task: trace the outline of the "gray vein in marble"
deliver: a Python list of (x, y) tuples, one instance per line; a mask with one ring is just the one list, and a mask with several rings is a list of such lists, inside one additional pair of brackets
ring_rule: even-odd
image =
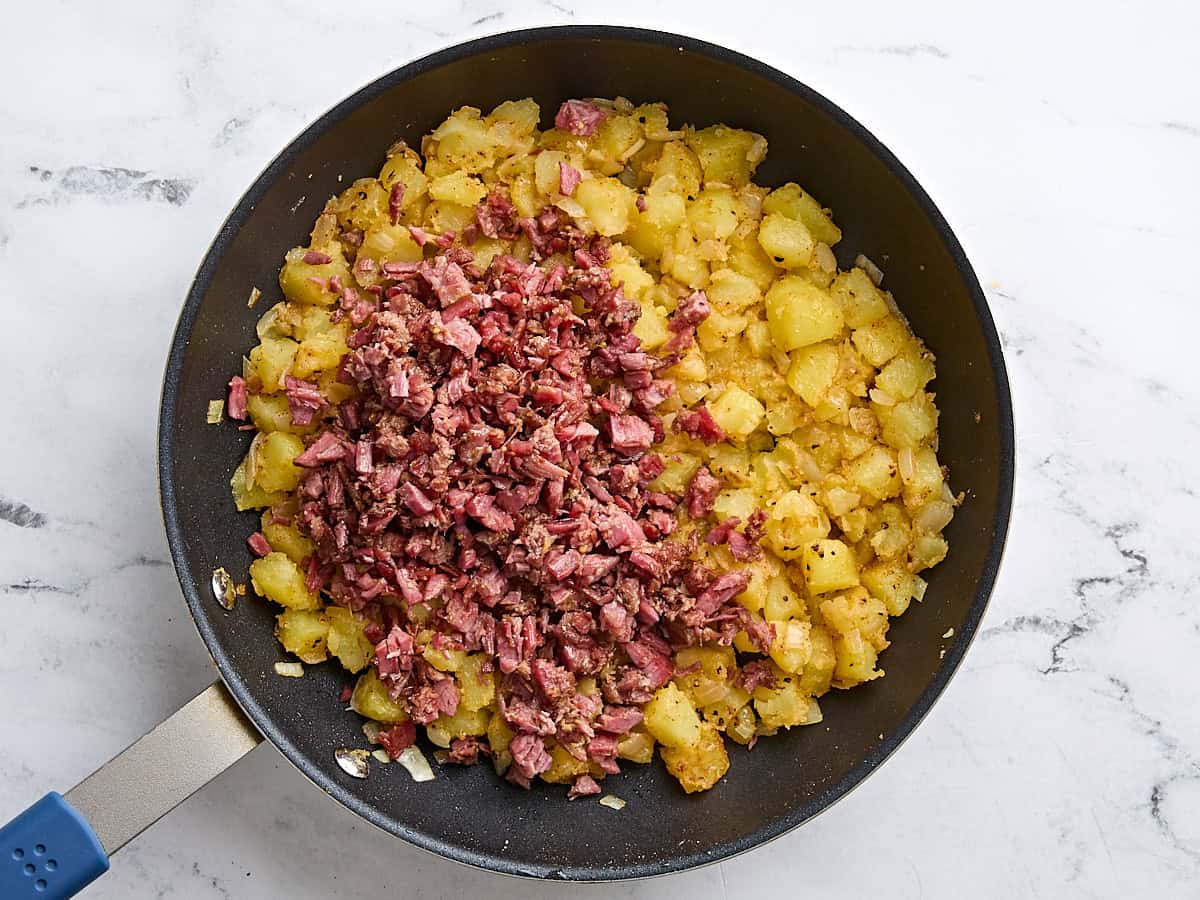
[(166, 567), (170, 565), (169, 561), (140, 554), (102, 571), (82, 577), (74, 584), (53, 584), (37, 578), (26, 578), (21, 581), (0, 585), (0, 595), (13, 593), (30, 595), (43, 594), (59, 594), (72, 597), (80, 597), (96, 582), (110, 576), (130, 569)]
[(912, 58), (926, 56), (943, 60), (947, 60), (951, 58), (950, 54), (936, 45), (928, 44), (912, 44), (910, 45), (894, 45), (872, 46), (843, 45), (835, 48), (833, 52), (871, 53)]
[(99, 167), (76, 165), (59, 172), (37, 166), (30, 166), (28, 171), (49, 188), (48, 192), (30, 195), (17, 203), (17, 208), (60, 203), (78, 197), (93, 197), (110, 202), (137, 200), (152, 202), (164, 202), (177, 207), (185, 204), (196, 184), (195, 179), (154, 177), (145, 171), (120, 167)]
[(576, 14), (575, 11), (552, 0), (541, 0), (542, 4), (543, 5), (560, 13), (574, 18)]
[(471, 22), (471, 26), (478, 26), (491, 21), (495, 21), (503, 18), (504, 12), (498, 11), (477, 18)]
[(42, 513), (35, 511), (25, 504), (4, 498), (0, 495), (0, 520), (22, 528), (31, 528), (35, 529), (44, 527), (47, 523), (47, 517)]
[(198, 862), (193, 862), (192, 869), (192, 873), (193, 877), (208, 881), (212, 888), (221, 896), (227, 898), (231, 896), (229, 889), (225, 884), (224, 880), (210, 874), (202, 871)]
[(213, 140), (212, 145), (218, 148), (226, 145), (243, 129), (253, 121), (252, 117), (231, 116), (224, 124)]
[(1177, 121), (1167, 121), (1162, 123), (1163, 128), (1195, 137), (1200, 137), (1200, 127)]

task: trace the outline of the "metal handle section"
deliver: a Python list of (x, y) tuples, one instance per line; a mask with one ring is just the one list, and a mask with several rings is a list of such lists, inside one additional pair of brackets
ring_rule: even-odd
[(259, 744), (263, 739), (238, 707), (222, 683), (218, 680), (125, 750), (65, 794), (65, 800), (87, 819), (106, 853), (112, 854)]

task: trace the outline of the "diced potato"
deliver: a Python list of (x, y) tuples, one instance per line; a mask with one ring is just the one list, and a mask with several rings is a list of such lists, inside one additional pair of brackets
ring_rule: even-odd
[(539, 193), (548, 197), (560, 197), (561, 175), (560, 165), (570, 164), (567, 153), (557, 150), (542, 150), (534, 159), (534, 183)]
[(891, 449), (878, 445), (872, 445), (868, 450), (846, 464), (845, 475), (852, 486), (859, 492), (877, 501), (884, 500), (898, 495), (901, 487), (896, 456)]
[[(453, 716), (442, 715), (427, 727), (427, 732), (431, 740), (440, 746), (447, 747), (452, 740), (473, 736), (481, 736), (487, 733), (491, 715), (490, 711), (485, 709), (471, 710), (467, 709), (460, 703)], [(435, 735), (445, 735), (446, 742), (442, 743)]]
[(790, 388), (812, 407), (816, 407), (823, 401), (837, 374), (840, 363), (837, 346), (828, 342), (822, 342), (792, 351), (790, 364), (787, 375), (787, 382)]
[(916, 536), (909, 554), (909, 566), (915, 572), (919, 572), (938, 564), (943, 561), (948, 551), (948, 545), (944, 537), (940, 534), (923, 533)]
[(429, 194), (436, 201), (445, 201), (465, 206), (475, 206), (487, 195), (487, 189), (479, 179), (463, 171), (456, 171), (432, 180), (429, 186)]
[(435, 201), (430, 203), (426, 210), (425, 217), (425, 227), (427, 231), (437, 234), (452, 232), (460, 235), (465, 228), (475, 222), (475, 211), (473, 207), (447, 201)]
[(888, 316), (855, 329), (852, 333), (852, 340), (856, 348), (871, 365), (881, 367), (905, 346), (910, 339), (908, 330), (900, 320), (893, 316)]
[(330, 620), (330, 628), (327, 639), (329, 653), (338, 658), (342, 666), (350, 672), (360, 672), (374, 655), (374, 646), (365, 636), (363, 632), (366, 622), (358, 618), (348, 609), (338, 606), (328, 606), (325, 611)]
[(771, 192), (763, 202), (763, 213), (779, 213), (803, 222), (814, 239), (832, 247), (840, 241), (842, 236), (841, 231), (833, 221), (830, 212), (797, 184), (790, 182)]
[(862, 328), (888, 315), (889, 309), (882, 293), (862, 269), (854, 268), (848, 272), (840, 273), (835, 277), (830, 289), (832, 296), (841, 304), (846, 324), (853, 329)]
[(714, 309), (711, 314), (697, 328), (696, 333), (697, 341), (702, 350), (711, 353), (720, 349), (723, 345), (736, 340), (737, 336), (748, 326), (749, 322), (747, 316), (726, 314)]
[(913, 342), (889, 361), (876, 376), (875, 386), (897, 399), (906, 400), (923, 388), (934, 376), (935, 372), (932, 358)]
[(909, 571), (904, 560), (880, 560), (866, 567), (862, 574), (862, 582), (872, 595), (883, 602), (890, 616), (900, 616), (906, 611), (917, 590), (917, 577)]
[(628, 230), (636, 212), (634, 192), (615, 178), (596, 178), (581, 182), (575, 190), (574, 197), (584, 209), (586, 215), (600, 234), (613, 237)]
[(778, 496), (767, 504), (768, 516), (765, 526), (766, 539), (773, 552), (782, 559), (796, 559), (810, 552), (812, 544), (826, 537), (829, 531), (828, 520), (819, 506), (809, 494), (791, 490)]
[(634, 327), (633, 332), (641, 341), (643, 347), (649, 351), (659, 347), (668, 341), (672, 335), (668, 325), (668, 315), (666, 311), (651, 302), (643, 302), (641, 306), (642, 313)]
[(327, 658), (326, 647), (326, 637), (329, 626), (329, 619), (324, 613), (313, 610), (289, 609), (276, 617), (276, 636), (285, 649), (298, 657), (304, 662), (312, 664), (322, 662)]
[(709, 468), (713, 474), (727, 483), (739, 485), (747, 483), (750, 476), (750, 461), (747, 449), (734, 446), (726, 443), (713, 446), (709, 451)]
[[(708, 375), (708, 370), (704, 355), (700, 351), (698, 347), (694, 346), (688, 350), (677, 364), (669, 369), (669, 375), (676, 379), (695, 382), (704, 381)], [(664, 328), (666, 315), (664, 311)]]
[(770, 650), (770, 658), (785, 672), (793, 675), (802, 671), (811, 652), (811, 644), (809, 639), (810, 623), (795, 620), (775, 621), (768, 619), (774, 627), (775, 639)]
[(777, 213), (770, 213), (763, 217), (758, 233), (758, 241), (766, 255), (778, 266), (788, 269), (797, 269), (807, 267), (812, 261), (816, 243), (813, 237), (803, 223)]
[(764, 251), (757, 238), (757, 232), (741, 237), (736, 233), (729, 241), (728, 266), (737, 272), (753, 280), (761, 291), (766, 291), (779, 273), (779, 269), (768, 254)]
[(665, 182), (660, 182), (663, 186), (652, 185), (642, 198), (645, 209), (637, 213), (632, 228), (624, 239), (647, 259), (658, 259), (668, 246), (673, 246), (676, 230), (686, 222), (686, 202), (672, 178)]
[(252, 371), (260, 379), (263, 393), (272, 394), (283, 390), (285, 377), (290, 372), (291, 366), (299, 347), (297, 342), (289, 338), (273, 339), (267, 338), (251, 350), (249, 358)]
[(251, 451), (251, 461), (254, 483), (269, 492), (284, 492), (294, 490), (305, 472), (293, 464), (293, 460), (305, 450), (301, 437), (283, 432), (272, 432), (255, 438)]
[(778, 348), (786, 352), (834, 338), (840, 335), (843, 325), (841, 308), (827, 292), (799, 276), (785, 276), (770, 287), (765, 298), (766, 314), (773, 341)]
[(611, 248), (609, 265), (613, 283), (622, 285), (625, 296), (630, 299), (642, 299), (655, 285), (654, 279), (643, 267), (628, 246), (616, 242)]
[(855, 586), (859, 584), (859, 579), (856, 561), (852, 550), (841, 541), (834, 539), (816, 540), (805, 546), (803, 553), (803, 562), (806, 585), (810, 595), (823, 593)]
[(700, 723), (698, 741), (684, 746), (664, 746), (659, 750), (668, 771), (679, 781), (685, 792), (690, 793), (708, 790), (729, 770), (729, 758), (720, 733), (711, 723)]
[(489, 745), (494, 753), (498, 754), (507, 752), (515, 733), (508, 724), (503, 715), (497, 710), (489, 717), (486, 733)]
[(307, 589), (304, 574), (295, 563), (281, 552), (271, 552), (266, 556), (252, 562), (249, 569), (252, 585), (258, 594), (280, 605), (297, 610), (316, 610), (322, 608), (318, 594)]
[(262, 532), (273, 550), (282, 552), (299, 565), (314, 553), (314, 547), (311, 541), (293, 524), (286, 525), (277, 523), (271, 523), (269, 511), (263, 517)]
[(385, 262), (418, 261), (423, 258), (423, 250), (412, 236), (406, 224), (393, 225), (389, 222), (385, 221), (365, 233), (358, 257), (369, 257), (379, 263)]
[(766, 154), (767, 142), (763, 137), (752, 132), (731, 128), (724, 125), (714, 125), (692, 133), (686, 137), (687, 146), (695, 152), (703, 171), (703, 177), (706, 184), (715, 183), (736, 187), (745, 186)]
[(908, 400), (888, 406), (873, 403), (872, 408), (880, 422), (884, 441), (890, 446), (897, 449), (909, 448), (914, 449), (932, 439), (937, 429), (937, 410), (929, 394), (921, 393)]
[(271, 506), (283, 501), (287, 495), (281, 492), (268, 492), (258, 484), (248, 485), (246, 477), (248, 456), (239, 464), (230, 480), (230, 484), (236, 507), (238, 511), (243, 511)]
[(480, 110), (470, 107), (462, 107), (445, 120), (431, 135), (436, 144), (428, 155), (445, 164), (447, 169), (461, 169), (471, 172), (481, 172), (494, 164), (496, 144), (489, 132), (488, 123), (482, 119)]
[(715, 309), (728, 313), (735, 313), (748, 307), (752, 307), (761, 302), (762, 293), (757, 284), (752, 278), (731, 268), (722, 268), (712, 272), (706, 293), (710, 302)]
[(673, 494), (683, 494), (692, 477), (701, 464), (701, 460), (692, 454), (682, 453), (664, 455), (665, 469), (651, 484), (652, 489), (656, 491)]
[(461, 668), (467, 656), (466, 650), (447, 648), (440, 648), (430, 645), (425, 648), (422, 653), (423, 658), (434, 668), (443, 672), (456, 672)]
[[(315, 248), (294, 248), (288, 252), (279, 276), (279, 283), (284, 295), (289, 301), (320, 306), (331, 306), (337, 302), (339, 296), (329, 287), (329, 278), (337, 275), (345, 285), (351, 284), (351, 276), (340, 245), (334, 241)], [(311, 249), (325, 254), (331, 258), (329, 263), (307, 263), (304, 258)]]
[(695, 746), (701, 739), (701, 723), (698, 715), (688, 698), (672, 681), (659, 690), (644, 708), (645, 726), (651, 735), (660, 743), (667, 747), (679, 748)]
[(298, 378), (309, 379), (318, 372), (336, 369), (349, 349), (345, 341), (345, 335), (340, 332), (330, 332), (307, 339), (300, 344), (294, 359), (291, 374)]
[(650, 763), (653, 758), (654, 740), (647, 732), (635, 730), (622, 739), (618, 744), (618, 757), (637, 763), (644, 764)]
[(554, 743), (549, 748), (549, 753), (551, 757), (551, 764), (549, 768), (540, 774), (540, 778), (548, 783), (559, 784), (567, 784), (572, 782), (580, 775), (588, 773), (589, 769), (589, 761), (578, 759), (572, 755), (560, 744)]
[(710, 271), (708, 263), (702, 254), (697, 240), (686, 225), (675, 232), (669, 255), (665, 252), (661, 263), (664, 273), (669, 275), (682, 284), (692, 289), (701, 289), (707, 286)]
[(654, 183), (672, 178), (675, 191), (687, 197), (693, 198), (699, 194), (703, 175), (700, 161), (694, 152), (681, 141), (671, 141), (664, 144), (661, 153), (655, 166)]
[(759, 401), (746, 391), (737, 385), (731, 385), (718, 399), (709, 405), (710, 413), (728, 437), (735, 439), (743, 439), (756, 429), (765, 415), (765, 409)]
[(773, 576), (767, 581), (765, 602), (762, 611), (764, 617), (768, 622), (778, 623), (793, 619), (801, 620), (807, 618), (807, 608), (803, 597), (795, 591), (787, 577), (781, 574)]
[(408, 147), (400, 147), (398, 151), (389, 157), (380, 171), (379, 180), (389, 195), (395, 184), (400, 183), (404, 185), (401, 203), (402, 212), (408, 210), (418, 203), (427, 193), (428, 181), (422, 169), (420, 157)]
[[(714, 517), (719, 521), (732, 517), (738, 517), (744, 524), (759, 507), (759, 500), (754, 491), (748, 488), (735, 488), (721, 491), (715, 498), (713, 508)], [(710, 465), (710, 469), (716, 475), (721, 475)]]
[(900, 474), (903, 485), (903, 496), (906, 507), (914, 510), (923, 506), (931, 500), (941, 496), (944, 479), (942, 470), (934, 450), (928, 447), (918, 447), (909, 451), (911, 463), (909, 467), (900, 467)]
[(293, 425), (288, 399), (282, 394), (250, 394), (247, 398), (247, 411), (251, 421), (259, 431), (265, 432), (276, 431), (284, 431), (295, 434), (304, 434), (312, 432), (317, 426), (316, 422), (306, 426)]
[(833, 673), (836, 666), (836, 654), (833, 636), (826, 626), (813, 624), (810, 629), (809, 636), (810, 652), (799, 682), (799, 690), (806, 695), (819, 696), (827, 692), (831, 686)]
[(698, 708), (714, 704), (724, 699), (731, 687), (730, 681), (736, 672), (736, 663), (733, 650), (729, 647), (713, 646), (684, 648), (676, 653), (675, 661), (677, 669), (685, 670), (697, 665), (699, 669), (676, 676), (674, 683), (686, 694), (693, 705)]
[(458, 670), (457, 677), (460, 694), (460, 702), (465, 708), (474, 710), (485, 708), (495, 702), (496, 689), (494, 671), (484, 671), (484, 665), (490, 665), (490, 657), (482, 653), (475, 653), (465, 657)]
[(350, 705), (355, 712), (369, 719), (386, 724), (395, 724), (407, 721), (409, 717), (401, 704), (392, 700), (388, 689), (381, 681), (375, 668), (371, 666), (359, 677), (350, 700)]
[(762, 724), (769, 728), (788, 728), (798, 725), (806, 724), (809, 716), (809, 698), (801, 692), (798, 677), (776, 669), (776, 677), (774, 686), (763, 685), (756, 688), (753, 695), (755, 711), (762, 720)]
[(687, 214), (693, 232), (699, 240), (725, 240), (738, 228), (739, 220), (737, 209), (738, 205), (732, 191), (726, 188), (706, 188), (700, 192), (695, 201), (689, 205)]

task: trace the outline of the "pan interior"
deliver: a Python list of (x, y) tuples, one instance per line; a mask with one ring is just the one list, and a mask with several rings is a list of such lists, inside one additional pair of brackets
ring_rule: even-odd
[[(511, 33), (449, 49), (385, 76), (326, 114), (283, 152), (251, 188), (218, 234), (187, 299), (169, 359), (160, 426), (160, 470), (164, 515), (178, 575), (199, 629), (232, 691), (260, 729), (311, 779), (349, 808), (402, 838), (456, 860), (508, 873), (582, 880), (614, 879), (658, 874), (717, 860), (772, 838), (816, 815), (863, 779), (905, 738), (941, 692), (975, 631), (991, 589), (1007, 526), (1012, 478), (1012, 429), (1008, 390), (996, 334), (974, 274), (938, 211), (899, 163), (855, 122), (827, 101), (780, 73), (737, 54), (686, 38), (630, 29), (576, 26)], [(505, 99), (533, 96), (547, 120), (566, 97), (616, 95), (669, 103), (673, 122), (726, 122), (767, 136), (771, 153), (755, 180), (770, 186), (796, 179), (833, 209), (845, 234), (838, 257), (844, 267), (861, 251), (886, 268), (887, 285), (938, 359), (937, 399), (942, 412), (940, 454), (968, 499), (947, 532), (952, 554), (930, 574), (927, 599), (893, 624), (883, 680), (823, 699), (825, 722), (762, 741), (752, 753), (731, 745), (731, 771), (711, 792), (686, 797), (660, 765), (633, 766), (603, 786), (628, 802), (619, 814), (590, 802), (565, 803), (563, 788), (540, 785), (528, 793), (501, 782), (487, 767), (442, 767), (435, 782), (417, 785), (394, 766), (363, 781), (349, 779), (334, 763), (334, 748), (362, 745), (360, 722), (337, 697), (351, 677), (329, 665), (309, 668), (304, 679), (279, 678), (272, 666), (285, 656), (271, 635), (274, 610), (247, 598), (230, 614), (213, 602), (208, 580), (217, 565), (244, 579), (250, 559), (245, 540), (257, 517), (235, 512), (227, 484), (250, 436), (204, 424), (207, 403), (220, 396), (254, 338), (255, 313), (244, 302), (253, 284), (271, 297), (283, 251), (302, 242), (326, 199), (356, 177), (378, 171), (386, 146), (400, 137), (419, 147), (420, 137), (460, 105), (490, 108)]]

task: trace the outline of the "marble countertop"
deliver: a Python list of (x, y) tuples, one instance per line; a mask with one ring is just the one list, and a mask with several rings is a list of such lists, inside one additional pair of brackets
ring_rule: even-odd
[(954, 226), (979, 273), (1004, 339), (1015, 397), (1020, 472), (1009, 549), (982, 633), (941, 703), (893, 759), (846, 800), (796, 833), (720, 866), (643, 883), (576, 888), (503, 879), (437, 859), (372, 830), (320, 793), (265, 745), (127, 847), (88, 898), (560, 897), (1010, 897), (1195, 896), (1200, 879), (1200, 707), (1190, 694), (1200, 678), (1200, 581), (1193, 454), (1200, 445), (1200, 393), (1188, 351), (1200, 329), (1200, 292), (1187, 269), (1200, 241), (1200, 7), (1186, 2), (1094, 3), (1085, 15), (1029, 0), (989, 6), (943, 2), (803, 5), (738, 21), (727, 4), (572, 0), (480, 0), (442, 4), (306, 4), (299, 0), (85, 4), (51, 0), (9, 8), (0, 103), (0, 365), (8, 410), (0, 443), (0, 819), (52, 788), (67, 788), (207, 684), (215, 671), (179, 596), (158, 513), (154, 442), (161, 369), (182, 296), (219, 222), (267, 160), (306, 123), (364, 82), (410, 59), (463, 38), (525, 25), (601, 21), (682, 30), (746, 51), (803, 79), (863, 121), (914, 171)]

